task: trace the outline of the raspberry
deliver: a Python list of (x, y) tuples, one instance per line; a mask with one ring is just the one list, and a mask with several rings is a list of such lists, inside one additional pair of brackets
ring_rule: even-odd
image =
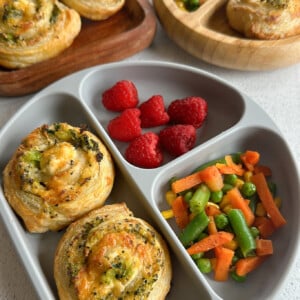
[(105, 108), (112, 111), (120, 111), (124, 110), (128, 108), (133, 108), (137, 106), (138, 102), (138, 93), (134, 83), (128, 80), (122, 80), (117, 82), (117, 83), (107, 90), (102, 94), (102, 102)]
[(161, 146), (170, 154), (174, 156), (179, 156), (185, 153), (194, 147), (196, 140), (196, 128), (192, 125), (185, 125), (177, 124), (179, 125), (174, 125), (166, 128), (160, 131), (159, 136)]
[(136, 166), (146, 168), (155, 168), (161, 165), (163, 161), (163, 155), (159, 145), (159, 139), (158, 135), (152, 132), (148, 132), (133, 140), (129, 145), (125, 152), (125, 156), (126, 160)]
[(141, 117), (140, 115), (141, 121), (141, 127), (145, 128), (158, 126), (163, 125), (169, 122), (169, 117), (165, 109), (163, 97), (160, 95), (155, 95), (140, 105)]
[(131, 108), (125, 110), (118, 116), (110, 121), (107, 128), (109, 134), (111, 138), (121, 141), (126, 142), (130, 141), (142, 134), (141, 124), (140, 117), (139, 119), (140, 114), (140, 110), (136, 108)]
[(203, 99), (199, 97), (186, 97), (188, 98), (179, 99), (172, 101), (169, 106), (167, 111), (170, 117), (170, 122), (177, 124), (188, 124), (192, 125), (196, 128), (201, 127), (207, 116), (208, 107), (207, 102)]

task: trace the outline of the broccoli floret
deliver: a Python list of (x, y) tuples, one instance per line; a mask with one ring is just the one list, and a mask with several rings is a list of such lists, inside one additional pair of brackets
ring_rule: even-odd
[(280, 9), (285, 8), (287, 7), (290, 0), (259, 0), (262, 2), (267, 3), (275, 7), (276, 8)]

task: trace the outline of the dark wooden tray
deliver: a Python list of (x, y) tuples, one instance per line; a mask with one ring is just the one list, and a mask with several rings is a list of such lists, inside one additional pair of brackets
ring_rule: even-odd
[(148, 47), (151, 43), (154, 37), (156, 29), (156, 17), (151, 6), (147, 0), (126, 0), (126, 3), (122, 10), (110, 18), (104, 21), (90, 21), (82, 18), (82, 28), (80, 33), (72, 44), (72, 46), (59, 55), (46, 61), (32, 65), (23, 69), (11, 70), (0, 68), (0, 96), (21, 96), (35, 92), (43, 88), (49, 84), (65, 76), (82, 69), (96, 65), (111, 62), (118, 61), (130, 56)]

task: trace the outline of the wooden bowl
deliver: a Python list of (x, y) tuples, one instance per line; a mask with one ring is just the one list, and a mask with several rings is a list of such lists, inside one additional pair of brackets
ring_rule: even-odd
[(186, 51), (194, 56), (214, 65), (232, 69), (252, 71), (277, 69), (278, 68), (285, 67), (300, 62), (300, 37), (299, 35), (283, 39), (275, 40), (262, 40), (248, 39), (231, 29), (227, 21), (226, 10), (227, 0), (208, 0), (203, 4), (195, 12), (188, 12), (183, 10), (178, 7), (174, 0), (153, 0), (153, 4), (161, 24), (170, 38)]
[(56, 57), (30, 66), (25, 68), (13, 70), (8, 70), (0, 67), (0, 96), (19, 96), (35, 92), (43, 88), (49, 84), (65, 76), (85, 68), (100, 64), (118, 61), (128, 57), (148, 47), (151, 43), (155, 35), (157, 19), (153, 9), (147, 0), (126, 0), (125, 6), (117, 13), (106, 20), (102, 21), (92, 21), (82, 18), (82, 27), (81, 31), (70, 47)]

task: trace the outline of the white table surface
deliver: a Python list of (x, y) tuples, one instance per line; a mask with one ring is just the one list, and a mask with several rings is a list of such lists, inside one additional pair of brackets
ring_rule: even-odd
[[(274, 71), (256, 72), (245, 72), (225, 69), (208, 64), (197, 59), (188, 54), (170, 40), (158, 24), (157, 32), (154, 40), (149, 48), (125, 60), (128, 61), (157, 60), (175, 62), (189, 65), (210, 72), (223, 78), (245, 93), (260, 105), (270, 116), (278, 126), (291, 148), (300, 168), (300, 64)], [(20, 299), (33, 300), (38, 299), (34, 289), (7, 233), (1, 218), (0, 219), (0, 299)], [(286, 282), (279, 294), (274, 300), (291, 300), (300, 299), (300, 252), (297, 257)], [(31, 96), (8, 98), (0, 97), (0, 129), (6, 122)]]

